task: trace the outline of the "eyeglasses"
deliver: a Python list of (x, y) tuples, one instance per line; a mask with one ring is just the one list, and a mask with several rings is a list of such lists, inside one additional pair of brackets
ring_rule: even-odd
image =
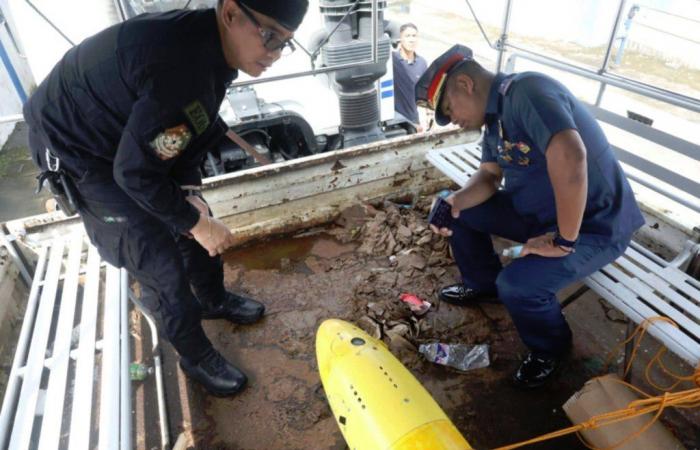
[(278, 36), (276, 32), (263, 27), (248, 8), (239, 2), (236, 2), (237, 4), (251, 22), (251, 23), (257, 27), (265, 48), (270, 51), (280, 51), (283, 56), (289, 55), (297, 49), (292, 42), (291, 38), (283, 40)]

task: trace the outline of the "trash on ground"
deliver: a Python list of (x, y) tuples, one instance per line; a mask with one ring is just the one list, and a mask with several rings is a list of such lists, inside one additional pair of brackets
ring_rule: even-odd
[(420, 344), (419, 351), (427, 360), (435, 363), (452, 367), (462, 371), (488, 367), (490, 363), (487, 343), (483, 344), (471, 346), (463, 344), (429, 343), (429, 344)]
[(400, 300), (405, 303), (416, 316), (421, 316), (425, 314), (431, 308), (431, 303), (421, 299), (414, 294), (406, 293), (401, 293)]

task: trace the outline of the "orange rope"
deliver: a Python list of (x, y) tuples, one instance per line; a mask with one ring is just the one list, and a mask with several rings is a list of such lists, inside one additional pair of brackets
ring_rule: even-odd
[[(560, 430), (542, 435), (529, 440), (500, 447), (493, 450), (509, 450), (575, 433), (585, 446), (593, 450), (613, 450), (626, 444), (640, 435), (655, 423), (667, 407), (682, 408), (696, 408), (700, 406), (700, 364), (695, 370), (693, 374), (686, 376), (675, 374), (664, 365), (661, 358), (666, 353), (666, 348), (661, 346), (659, 350), (651, 359), (645, 370), (645, 376), (648, 384), (660, 391), (664, 391), (662, 395), (653, 396), (630, 384), (621, 380), (614, 380), (626, 386), (639, 394), (642, 398), (629, 403), (626, 408), (594, 416), (582, 423)], [(590, 445), (583, 438), (579, 432), (591, 429), (595, 429), (640, 416), (655, 412), (654, 417), (636, 431), (612, 446), (602, 449)], [(637, 352), (648, 327), (654, 322), (665, 322), (677, 327), (673, 320), (663, 317), (653, 317), (643, 321), (632, 334), (612, 351), (605, 364), (604, 372), (607, 372), (607, 368), (612, 358), (619, 352), (620, 348), (636, 338), (633, 350), (628, 363), (624, 370), (623, 377), (627, 375), (637, 355)], [(669, 387), (663, 388), (657, 385), (651, 378), (651, 369), (655, 363), (664, 373), (676, 381)], [(669, 392), (681, 383), (691, 381), (697, 386), (688, 390), (677, 392)]]

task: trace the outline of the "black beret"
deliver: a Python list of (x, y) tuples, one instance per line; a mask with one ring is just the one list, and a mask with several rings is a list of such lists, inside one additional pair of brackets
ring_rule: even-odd
[(290, 31), (295, 31), (301, 23), (308, 9), (308, 0), (237, 0), (250, 9), (267, 16), (275, 20), (282, 26)]

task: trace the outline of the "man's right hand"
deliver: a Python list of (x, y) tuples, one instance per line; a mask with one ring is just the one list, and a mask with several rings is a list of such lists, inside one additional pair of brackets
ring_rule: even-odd
[(200, 218), (196, 225), (190, 231), (194, 239), (208, 251), (209, 256), (213, 257), (217, 255), (222, 254), (230, 247), (235, 244), (235, 239), (233, 235), (225, 224), (219, 220), (204, 214), (200, 214)]
[[(439, 228), (432, 224), (430, 224), (430, 229), (435, 233), (445, 237), (448, 237), (452, 235), (452, 231), (448, 228), (444, 227), (443, 228)], [(446, 202), (452, 206), (452, 215), (455, 219), (459, 217), (459, 210), (455, 209), (454, 201), (455, 193), (454, 193), (444, 198)], [(437, 198), (432, 201), (431, 207), (431, 211), (437, 199)]]

